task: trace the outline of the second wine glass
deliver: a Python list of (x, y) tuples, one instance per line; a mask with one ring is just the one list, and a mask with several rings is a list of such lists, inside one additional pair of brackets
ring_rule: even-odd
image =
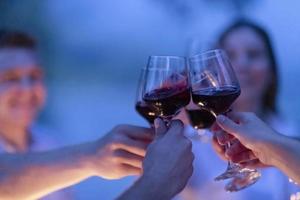
[(190, 99), (190, 92), (187, 71), (186, 59), (184, 57), (172, 56), (150, 56), (148, 61), (147, 68), (145, 74), (145, 78), (143, 90), (143, 101), (150, 105), (154, 110), (155, 115), (160, 117), (168, 124), (173, 117), (178, 114), (181, 109), (189, 103)]
[[(218, 50), (213, 50), (194, 56), (189, 59), (190, 69), (190, 79), (192, 91), (192, 101), (201, 109), (197, 111), (198, 115), (198, 121), (202, 121), (202, 126), (208, 128), (213, 124), (217, 115), (222, 114), (226, 114), (229, 110), (231, 105), (241, 93), (239, 83), (233, 70), (226, 54), (223, 50), (217, 49)], [(252, 170), (243, 168), (238, 164), (230, 162), (229, 161), (227, 169), (224, 173), (217, 177), (216, 180), (220, 180), (239, 177), (245, 183), (242, 187), (232, 182), (225, 189), (229, 191), (237, 191), (249, 186), (256, 182), (260, 178), (260, 173), (256, 170)], [(232, 143), (227, 143), (228, 148)]]

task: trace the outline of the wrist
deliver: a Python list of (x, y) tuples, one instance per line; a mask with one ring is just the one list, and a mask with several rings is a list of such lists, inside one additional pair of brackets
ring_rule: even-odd
[(161, 181), (162, 179), (158, 177), (158, 178), (152, 175), (143, 174), (140, 178), (136, 183), (136, 185), (139, 185), (139, 191), (141, 191), (141, 199), (145, 199), (146, 198), (150, 200), (154, 199), (161, 200), (171, 199), (173, 196), (172, 190), (169, 190), (167, 189), (171, 186), (165, 187), (166, 185)]
[(261, 142), (258, 149), (263, 155), (262, 154), (264, 164), (277, 167), (280, 162), (280, 152), (284, 147), (284, 141), (286, 140), (286, 136), (285, 136), (278, 133), (276, 134), (273, 135), (273, 136), (266, 140)]
[(79, 147), (79, 151), (77, 155), (78, 161), (80, 167), (87, 175), (88, 176), (96, 176), (99, 168), (100, 167), (96, 165), (97, 155), (97, 146), (96, 142), (89, 142), (84, 144), (82, 145), (84, 146)]

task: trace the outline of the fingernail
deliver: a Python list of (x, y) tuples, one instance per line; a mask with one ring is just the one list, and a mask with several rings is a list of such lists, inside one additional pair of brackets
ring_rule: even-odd
[(218, 115), (216, 120), (218, 121), (216, 122), (224, 123), (226, 119), (227, 118), (223, 115)]

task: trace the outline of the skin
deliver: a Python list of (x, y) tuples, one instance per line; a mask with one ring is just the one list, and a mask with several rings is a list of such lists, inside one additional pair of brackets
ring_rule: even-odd
[(124, 200), (137, 199), (150, 200), (154, 199), (161, 200), (170, 199), (183, 190), (188, 180), (191, 176), (193, 171), (193, 165), (194, 156), (192, 152), (192, 146), (191, 141), (186, 138), (183, 134), (183, 123), (178, 120), (172, 122), (168, 130), (162, 120), (157, 119), (155, 122), (156, 136), (153, 142), (148, 148), (146, 156), (143, 165), (143, 174), (139, 180), (117, 200)]
[[(230, 137), (223, 139), (226, 142), (237, 139), (240, 143), (239, 145), (232, 146), (225, 151), (224, 150), (221, 145), (214, 144), (216, 151), (223, 157), (241, 164), (246, 167), (253, 168), (257, 167), (257, 163), (268, 166), (274, 166), (278, 168), (295, 181), (299, 183), (300, 181), (300, 143), (299, 141), (280, 134), (269, 127), (253, 113), (230, 113), (227, 117), (222, 115), (217, 117), (217, 127), (228, 133), (236, 138)], [(252, 157), (248, 155), (252, 153)], [(256, 159), (252, 160), (254, 156)]]
[(17, 152), (26, 152), (30, 143), (30, 137), (29, 129), (42, 108), (43, 108), (46, 96), (46, 91), (44, 83), (44, 77), (42, 68), (41, 68), (33, 50), (18, 48), (2, 48), (0, 51), (0, 137)]
[(19, 154), (4, 154), (0, 155), (0, 164), (1, 168), (0, 177), (0, 193), (1, 199), (9, 200), (13, 199), (16, 200), (37, 199), (57, 190), (70, 186), (92, 176), (98, 176), (107, 179), (117, 179), (131, 175), (140, 175), (142, 171), (142, 162), (146, 153), (146, 149), (149, 143), (153, 138), (153, 134), (151, 129), (127, 125), (120, 125), (116, 127), (104, 137), (96, 141), (68, 147), (46, 152)]

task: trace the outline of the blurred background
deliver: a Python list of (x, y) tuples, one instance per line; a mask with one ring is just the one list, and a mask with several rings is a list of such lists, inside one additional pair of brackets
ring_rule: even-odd
[[(39, 41), (39, 48), (46, 74), (48, 91), (47, 105), (40, 118), (40, 123), (48, 127), (59, 140), (66, 144), (76, 143), (101, 137), (115, 125), (121, 123), (127, 123), (147, 126), (147, 124), (134, 110), (135, 93), (140, 69), (145, 66), (149, 55), (181, 55), (186, 56), (201, 52), (212, 45), (222, 29), (232, 22), (236, 18), (245, 18), (250, 19), (265, 27), (271, 35), (279, 66), (281, 84), (280, 89), (279, 107), (284, 116), (296, 123), (300, 121), (300, 96), (296, 87), (300, 85), (300, 57), (300, 26), (298, 26), (300, 1), (288, 0), (284, 1), (278, 0), (125, 0), (104, 1), (92, 0), (33, 0), (29, 1), (13, 0), (0, 0), (0, 28), (23, 30), (36, 36)], [(117, 196), (132, 182), (134, 178), (128, 178), (117, 181), (107, 181), (96, 178), (91, 178), (75, 187), (76, 199), (111, 199)]]

